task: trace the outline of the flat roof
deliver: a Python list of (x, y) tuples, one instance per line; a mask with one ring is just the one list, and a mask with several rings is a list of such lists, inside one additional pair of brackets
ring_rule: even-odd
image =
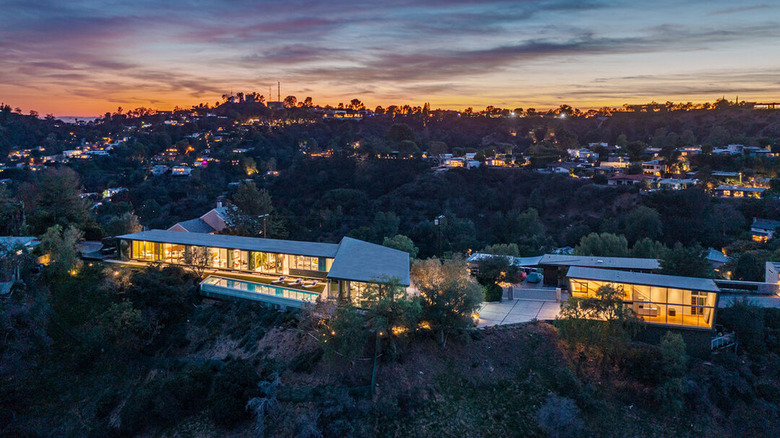
[(409, 268), (410, 258), (408, 253), (380, 245), (370, 243), (348, 237), (344, 237), (338, 246), (338, 251), (327, 277), (332, 278), (366, 282), (386, 281), (395, 278), (404, 286), (410, 286)]
[(712, 292), (721, 292), (712, 279), (675, 276), (657, 274), (641, 273), (602, 269), (575, 266), (569, 269), (567, 276), (569, 278), (583, 279), (609, 282), (634, 284), (692, 290)]
[(118, 239), (149, 241), (153, 242), (203, 246), (296, 255), (334, 258), (333, 264), (326, 277), (346, 280), (368, 282), (386, 281), (396, 277), (403, 286), (410, 286), (409, 253), (347, 237), (338, 244), (271, 239), (212, 234), (194, 233), (162, 230), (151, 230), (142, 232), (117, 236)]
[(655, 270), (660, 269), (659, 259), (618, 257), (606, 257), (586, 256), (547, 254), (542, 256), (539, 265), (573, 266), (590, 267), (613, 269), (626, 269)]
[(203, 246), (286, 254), (334, 258), (339, 248), (337, 244), (247, 237), (228, 235), (224, 235), (158, 230), (150, 230), (141, 232), (116, 236), (120, 239), (149, 241), (153, 242)]

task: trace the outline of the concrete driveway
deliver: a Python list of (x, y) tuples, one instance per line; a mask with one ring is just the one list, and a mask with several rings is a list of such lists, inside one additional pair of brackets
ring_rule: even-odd
[(484, 302), (479, 311), (479, 322), (478, 327), (485, 327), (497, 325), (521, 323), (536, 320), (552, 320), (560, 313), (561, 303), (568, 299), (568, 294), (562, 293), (561, 302), (556, 301), (556, 289), (537, 285), (528, 287), (522, 285), (514, 287), (513, 300), (506, 299), (499, 302)]

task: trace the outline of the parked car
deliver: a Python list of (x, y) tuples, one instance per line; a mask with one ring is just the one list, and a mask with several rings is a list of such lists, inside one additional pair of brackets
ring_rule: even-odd
[(537, 272), (531, 272), (527, 275), (526, 279), (526, 283), (537, 283), (541, 282), (542, 278), (541, 274)]

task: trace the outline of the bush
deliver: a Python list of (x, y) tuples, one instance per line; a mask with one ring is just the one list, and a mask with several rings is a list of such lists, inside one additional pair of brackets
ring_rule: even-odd
[(495, 283), (491, 283), (484, 286), (484, 296), (485, 296), (484, 300), (490, 302), (500, 302), (502, 298), (503, 293), (503, 289)]
[(726, 327), (734, 331), (740, 346), (746, 351), (752, 353), (761, 353), (766, 351), (764, 317), (764, 309), (749, 303), (746, 299), (741, 301), (735, 301), (733, 305), (719, 310), (718, 320)]
[(208, 400), (210, 417), (217, 424), (228, 427), (249, 418), (249, 415), (245, 409), (246, 404), (255, 392), (259, 377), (251, 363), (243, 359), (229, 359), (228, 363), (215, 375), (211, 391)]
[(536, 415), (538, 427), (552, 438), (578, 436), (582, 433), (583, 422), (580, 417), (581, 413), (574, 400), (564, 397), (560, 397), (556, 395), (550, 395), (542, 406), (538, 410)]
[[(122, 432), (130, 435), (135, 434), (149, 427), (168, 427), (183, 418), (200, 410), (208, 396), (212, 383), (213, 370), (207, 365), (189, 364), (167, 372), (161, 372), (153, 379), (136, 389), (123, 408), (120, 415)], [(109, 413), (110, 399), (99, 401), (99, 407), (104, 414)]]
[(646, 385), (655, 385), (659, 383), (661, 375), (659, 371), (663, 365), (663, 358), (659, 349), (656, 347), (648, 345), (638, 345), (629, 349), (625, 357), (625, 361), (622, 368), (627, 375)]

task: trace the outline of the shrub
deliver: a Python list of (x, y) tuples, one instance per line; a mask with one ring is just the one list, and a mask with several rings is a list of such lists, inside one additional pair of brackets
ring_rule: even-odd
[(251, 363), (243, 359), (229, 359), (228, 363), (215, 375), (211, 391), (208, 400), (210, 417), (217, 424), (228, 427), (250, 417), (244, 407), (255, 391), (259, 377)]
[(536, 416), (538, 427), (552, 438), (577, 436), (581, 434), (583, 426), (583, 422), (580, 417), (581, 413), (574, 400), (564, 397), (560, 397), (556, 395), (550, 395), (537, 412)]
[(485, 301), (492, 302), (500, 302), (503, 294), (503, 289), (495, 283), (491, 283), (484, 286)]
[(740, 346), (746, 351), (752, 353), (761, 353), (765, 351), (766, 347), (764, 336), (765, 329), (764, 322), (764, 309), (750, 303), (746, 300), (735, 301), (733, 305), (723, 309), (719, 309), (719, 322), (735, 332)]

